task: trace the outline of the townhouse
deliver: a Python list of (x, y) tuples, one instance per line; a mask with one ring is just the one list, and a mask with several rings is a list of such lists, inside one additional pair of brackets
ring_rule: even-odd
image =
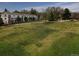
[(7, 24), (16, 23), (16, 18), (19, 17), (20, 17), (23, 22), (25, 22), (25, 18), (26, 16), (29, 22), (31, 20), (28, 18), (34, 18), (36, 20), (39, 18), (35, 15), (28, 14), (16, 13), (8, 12), (4, 12), (0, 14), (0, 16), (2, 19), (4, 24)]

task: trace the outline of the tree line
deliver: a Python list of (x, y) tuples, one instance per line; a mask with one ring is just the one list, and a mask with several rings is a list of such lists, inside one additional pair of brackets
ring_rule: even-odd
[[(78, 15), (79, 17), (79, 13), (77, 12), (73, 13), (75, 12), (72, 12), (67, 8), (64, 9), (60, 7), (47, 7), (49, 8), (45, 8), (47, 9), (41, 12), (38, 12), (38, 11), (32, 8), (31, 9), (30, 11), (24, 10), (19, 11), (17, 10), (13, 11), (13, 13), (18, 13), (22, 14), (22, 13), (26, 14), (30, 14), (37, 15), (38, 16), (38, 20), (45, 20), (52, 21), (65, 20), (71, 20), (72, 22), (72, 19), (79, 19)], [(17, 24), (18, 23), (21, 23), (22, 22), (20, 17), (18, 16), (16, 19)], [(3, 23), (1, 16), (0, 19), (0, 25), (4, 24)], [(26, 22), (28, 21), (27, 17), (24, 18)], [(10, 12), (5, 8), (4, 12), (5, 11), (6, 12)], [(28, 19), (32, 19), (33, 22), (34, 20), (34, 18), (30, 18)]]
[(46, 14), (48, 22), (49, 21), (53, 21), (62, 20), (60, 19), (65, 20), (69, 20), (71, 17), (71, 13), (69, 9), (67, 8), (64, 9), (59, 7), (48, 7), (46, 10)]

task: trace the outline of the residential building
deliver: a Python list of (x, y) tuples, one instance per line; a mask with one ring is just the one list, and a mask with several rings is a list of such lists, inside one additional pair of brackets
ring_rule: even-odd
[(2, 12), (4, 13), (0, 13), (2, 14), (0, 15), (2, 19), (4, 24), (9, 24), (16, 23), (16, 18), (19, 17), (21, 18), (22, 22), (25, 22), (25, 19), (23, 18), (27, 17), (28, 21), (31, 19), (28, 18), (34, 18), (36, 20), (39, 18), (35, 15), (27, 14), (16, 13), (6, 12)]

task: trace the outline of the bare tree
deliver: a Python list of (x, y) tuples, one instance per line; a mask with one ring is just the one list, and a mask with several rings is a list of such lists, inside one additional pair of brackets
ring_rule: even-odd
[(61, 18), (62, 12), (61, 12), (63, 9), (59, 7), (48, 7), (46, 10), (48, 20), (51, 21), (56, 21)]

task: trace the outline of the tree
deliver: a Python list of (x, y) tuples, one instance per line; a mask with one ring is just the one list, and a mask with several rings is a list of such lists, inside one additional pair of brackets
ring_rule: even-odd
[(22, 22), (20, 17), (18, 16), (16, 19), (16, 23), (21, 23)]
[(66, 19), (70, 19), (71, 15), (70, 10), (67, 8), (65, 8), (63, 15), (63, 19), (68, 20)]
[(25, 10), (21, 10), (20, 13), (30, 14), (29, 13), (29, 11)]
[(4, 12), (8, 12), (9, 11), (5, 8)]
[(29, 17), (29, 21), (32, 21), (32, 17)]
[(17, 10), (16, 10), (14, 11), (12, 12), (14, 13), (21, 13)]
[(36, 10), (32, 8), (30, 12), (32, 14), (37, 15), (37, 11)]
[(55, 20), (54, 13), (53, 15), (52, 11), (48, 17), (49, 21), (54, 21)]
[(30, 17), (31, 21), (35, 21), (35, 17)]
[(32, 17), (32, 20), (35, 21), (35, 19), (36, 18)]
[(28, 20), (28, 18), (26, 17), (24, 17), (25, 22), (29, 21)]
[(58, 7), (48, 7), (46, 10), (48, 20), (51, 21), (56, 21), (60, 18), (62, 13), (61, 14), (62, 8)]
[(46, 14), (47, 12), (46, 17), (48, 20), (49, 21), (53, 21), (53, 17), (54, 17), (51, 7), (48, 7), (46, 10)]
[(4, 24), (2, 18), (0, 16), (0, 26)]

